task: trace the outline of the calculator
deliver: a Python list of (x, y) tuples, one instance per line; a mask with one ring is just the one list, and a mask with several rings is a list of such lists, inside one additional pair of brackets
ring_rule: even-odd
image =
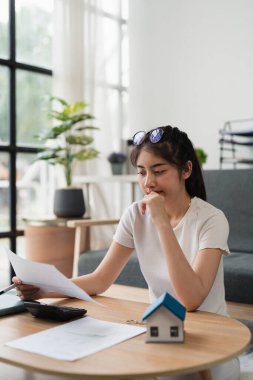
[(36, 301), (32, 300), (32, 301), (28, 300), (30, 301), (23, 301), (24, 303), (25, 308), (34, 316), (39, 318), (52, 320), (59, 321), (69, 321), (69, 320), (82, 317), (86, 314), (87, 310), (86, 309), (70, 307), (64, 306), (50, 305)]

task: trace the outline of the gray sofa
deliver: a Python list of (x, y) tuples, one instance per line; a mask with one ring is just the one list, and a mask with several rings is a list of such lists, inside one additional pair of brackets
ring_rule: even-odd
[[(209, 202), (224, 211), (230, 225), (229, 246), (232, 255), (224, 258), (224, 271), (226, 295), (226, 299), (230, 301), (253, 304), (253, 169), (242, 169), (240, 170), (208, 170), (204, 171), (204, 177), (206, 185), (207, 197)], [(116, 283), (140, 287), (147, 287), (146, 282), (141, 273), (136, 255), (133, 255), (121, 274), (116, 281)], [(79, 259), (78, 270), (78, 275), (89, 273), (95, 269), (105, 254), (105, 250), (91, 251), (81, 255)]]
[(206, 185), (208, 201), (215, 206), (223, 210), (228, 220), (230, 228), (229, 239), (230, 256), (224, 258), (224, 275), (226, 295), (226, 299), (230, 301), (253, 304), (253, 169), (237, 169), (235, 170), (208, 170), (204, 172), (204, 177)]

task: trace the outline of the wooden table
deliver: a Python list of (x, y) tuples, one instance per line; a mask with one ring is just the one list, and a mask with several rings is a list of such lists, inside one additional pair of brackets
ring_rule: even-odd
[[(185, 324), (185, 343), (169, 344), (145, 343), (145, 333), (95, 354), (73, 362), (61, 361), (4, 346), (5, 342), (55, 326), (57, 323), (35, 319), (27, 312), (17, 315), (0, 318), (0, 361), (18, 366), (28, 370), (61, 376), (78, 377), (85, 379), (135, 379), (144, 377), (200, 372), (204, 380), (209, 378), (207, 369), (239, 355), (247, 346), (250, 340), (250, 333), (246, 326), (235, 320), (210, 313), (202, 312), (187, 313)], [(89, 302), (71, 299), (57, 300), (56, 303), (87, 308), (89, 316), (99, 319), (122, 323), (128, 320), (139, 320), (148, 305), (145, 303), (119, 299), (106, 296), (101, 296), (95, 298), (107, 307), (105, 308)], [(125, 288), (127, 294), (127, 288), (121, 286), (121, 290)]]

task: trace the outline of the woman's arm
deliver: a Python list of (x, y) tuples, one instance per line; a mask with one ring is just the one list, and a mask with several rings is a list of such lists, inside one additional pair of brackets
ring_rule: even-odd
[[(103, 292), (114, 282), (121, 272), (129, 259), (133, 250), (133, 249), (121, 245), (113, 241), (104, 258), (94, 272), (89, 274), (78, 277), (71, 279), (75, 284), (84, 290), (91, 295), (98, 294)], [(55, 297), (57, 298), (62, 297), (66, 297), (62, 294), (50, 293), (45, 293), (41, 292), (39, 288), (35, 286), (22, 283), (20, 279), (16, 277), (13, 277), (13, 281), (16, 285), (17, 294), (23, 300), (27, 299), (50, 298)]]
[(166, 258), (169, 274), (175, 291), (179, 299), (186, 307), (188, 311), (196, 310), (202, 303), (209, 293), (215, 279), (221, 259), (222, 253), (220, 249), (204, 249), (199, 251), (192, 266), (189, 263), (185, 257), (170, 225), (157, 228), (163, 250)]
[(115, 281), (127, 263), (133, 251), (133, 249), (124, 246), (118, 243), (113, 241), (107, 253), (102, 261), (93, 273), (74, 278), (72, 281), (81, 288), (85, 290), (89, 295), (99, 294), (103, 292), (108, 289), (111, 284)]
[(188, 262), (177, 240), (170, 222), (170, 219), (165, 209), (164, 198), (157, 193), (153, 192), (141, 202), (140, 210), (142, 214), (145, 213), (145, 209), (148, 205), (153, 224), (156, 227), (164, 254), (166, 259), (169, 276), (178, 299), (184, 304), (188, 311), (196, 310), (202, 303), (209, 293), (216, 276), (222, 254), (221, 249), (204, 249), (199, 251), (192, 266)]

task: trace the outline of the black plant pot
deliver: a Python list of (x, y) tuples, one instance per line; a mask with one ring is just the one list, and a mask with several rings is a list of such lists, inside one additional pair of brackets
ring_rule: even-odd
[(54, 214), (58, 217), (67, 218), (78, 217), (82, 217), (85, 212), (85, 205), (83, 193), (82, 189), (74, 188), (64, 188), (62, 189), (56, 189), (54, 197)]

